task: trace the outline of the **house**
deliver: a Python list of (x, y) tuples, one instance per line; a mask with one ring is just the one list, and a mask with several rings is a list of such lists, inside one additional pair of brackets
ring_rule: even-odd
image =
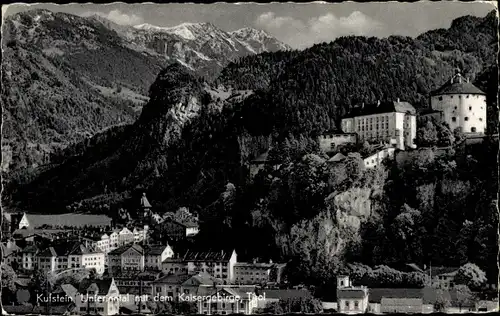
[(254, 311), (257, 307), (257, 303), (258, 299), (256, 294), (251, 292), (237, 288), (227, 287), (215, 289), (212, 293), (209, 294), (210, 299), (197, 301), (199, 314), (212, 315), (217, 314), (221, 315), (238, 314), (242, 314), (249, 315), (254, 313)]
[(153, 282), (160, 276), (160, 272), (150, 271), (141, 271), (127, 270), (121, 272), (114, 275), (113, 276), (115, 283), (118, 288), (120, 292), (120, 297), (130, 296), (126, 298), (134, 301), (136, 296), (143, 295), (152, 295), (152, 286)]
[(173, 257), (174, 253), (171, 247), (167, 244), (168, 245), (156, 245), (144, 247), (145, 253), (145, 269), (155, 270), (160, 271), (162, 270), (162, 264), (165, 259)]
[(154, 281), (152, 287), (152, 294), (156, 297), (167, 297), (173, 301), (177, 301), (182, 300), (186, 297), (191, 295), (195, 296), (206, 295), (213, 291), (218, 286), (223, 284), (223, 280), (217, 279), (206, 273), (199, 273), (194, 275), (170, 275), (164, 276)]
[(353, 314), (364, 313), (368, 310), (368, 288), (364, 286), (353, 286), (348, 276), (337, 276), (337, 305), (339, 313)]
[(120, 247), (108, 253), (108, 272), (112, 275), (119, 272), (124, 271), (130, 270), (137, 271), (144, 271), (145, 267), (145, 261), (144, 248), (137, 244), (128, 244)]
[(165, 276), (164, 276), (157, 279), (152, 282), (152, 295), (159, 297), (171, 297), (173, 301), (178, 299), (178, 295), (183, 292), (182, 289), (182, 284), (192, 276), (185, 274), (170, 274)]
[(358, 135), (355, 133), (346, 133), (334, 131), (327, 131), (318, 137), (320, 149), (321, 150), (326, 153), (329, 153), (337, 150), (338, 147), (345, 144), (356, 144), (358, 141)]
[(134, 239), (135, 242), (138, 243), (142, 241), (147, 239), (147, 235), (149, 228), (149, 226), (148, 225), (144, 225), (142, 229), (135, 228), (133, 229)]
[(242, 262), (238, 262), (234, 264), (234, 282), (238, 284), (266, 284), (270, 282), (280, 283), (282, 271), (284, 267), (284, 264), (277, 264), (270, 261), (267, 263), (260, 263), (255, 261), (251, 263)]
[(440, 297), (445, 300), (451, 301), (451, 299), (449, 291), (428, 287), (423, 288), (369, 288), (369, 297), (370, 311), (376, 312), (399, 313), (415, 312), (418, 313), (427, 313), (434, 312), (434, 306)]
[(363, 160), (365, 168), (373, 168), (378, 166), (386, 159), (393, 159), (395, 152), (395, 148), (382, 145), (377, 145), (379, 146), (374, 146), (366, 153), (361, 156)]
[(105, 254), (102, 252), (92, 251), (79, 242), (74, 243), (67, 243), (55, 244), (46, 248), (39, 252), (37, 256), (38, 268), (44, 271), (54, 272), (60, 270), (72, 269), (75, 268), (94, 269), (98, 275), (103, 275), (105, 268)]
[(160, 225), (163, 225), (163, 230), (168, 237), (174, 240), (178, 240), (183, 239), (187, 237), (196, 235), (199, 231), (199, 226), (195, 221), (189, 220), (182, 222), (171, 219), (167, 219)]
[(25, 247), (21, 252), (21, 269), (30, 271), (35, 269), (38, 265), (38, 263), (36, 255), (38, 254), (39, 250), (34, 244), (30, 244)]
[(109, 279), (93, 280), (86, 279), (81, 282), (76, 301), (75, 303), (76, 307), (76, 312), (87, 315), (101, 315), (105, 316), (110, 315), (116, 315), (119, 313), (120, 303), (120, 294), (113, 278)]
[(188, 270), (187, 263), (181, 258), (166, 258), (162, 263), (162, 271), (167, 274), (172, 275), (188, 275)]
[(229, 252), (222, 251), (218, 252), (214, 252), (210, 251), (206, 252), (196, 252), (188, 250), (186, 253), (178, 258), (168, 258), (162, 263), (162, 268), (166, 273), (175, 272), (176, 268), (178, 273), (182, 273), (183, 270), (188, 274), (196, 274), (200, 272), (205, 272), (216, 278), (225, 280), (228, 284), (234, 282), (234, 265), (237, 261), (237, 256), (235, 251)]
[(135, 241), (135, 237), (134, 233), (127, 228), (125, 227), (123, 227), (118, 233), (118, 246), (122, 246), (127, 244), (132, 243)]
[[(428, 114), (438, 118), (443, 122), (447, 123), (452, 131), (459, 127), (465, 133), (477, 133), (484, 134), (486, 130), (487, 114), (486, 94), (478, 88), (468, 81), (470, 80), (462, 76), (461, 71), (457, 69), (454, 75), (440, 87), (430, 93), (430, 104), (431, 108)], [(436, 111), (441, 114), (438, 117)]]
[(379, 101), (375, 104), (357, 106), (352, 109), (350, 113), (343, 118), (341, 124), (343, 133), (357, 133), (360, 142), (366, 141), (371, 142), (384, 142), (402, 150), (406, 148), (415, 148), (414, 141), (416, 137), (416, 110), (410, 103), (398, 100), (383, 102)]
[(458, 270), (458, 267), (431, 267), (425, 271), (426, 274), (431, 276), (431, 286), (436, 288), (449, 289), (453, 288), (455, 284), (454, 283), (454, 278)]
[(19, 266), (21, 263), (21, 248), (17, 246), (13, 240), (8, 240), (7, 242), (3, 243), (1, 243), (1, 251), (2, 255), (1, 257), (3, 262), (12, 267), (13, 266)]

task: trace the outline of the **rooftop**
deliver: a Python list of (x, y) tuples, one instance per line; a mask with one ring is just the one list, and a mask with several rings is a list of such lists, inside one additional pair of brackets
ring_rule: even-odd
[(417, 299), (419, 298), (423, 300), (423, 304), (434, 304), (434, 303), (439, 295), (442, 295), (450, 297), (449, 291), (432, 288), (427, 287), (428, 288), (369, 288), (369, 302), (376, 303), (380, 303), (382, 298), (398, 298)]
[(485, 93), (471, 83), (470, 83), (468, 79), (463, 77), (459, 70), (457, 70), (454, 76), (444, 84), (444, 85), (430, 93), (431, 96), (450, 94), (476, 94), (485, 95)]
[(132, 249), (136, 251), (137, 253), (144, 254), (144, 250), (140, 245), (136, 244), (127, 244), (129, 245), (125, 245), (111, 251), (108, 255), (120, 255), (124, 253), (126, 251), (130, 249)]
[(106, 215), (90, 214), (83, 214), (67, 213), (65, 214), (53, 214), (49, 215), (35, 214), (26, 214), (29, 223), (31, 228), (36, 228), (40, 227), (44, 225), (55, 226), (81, 227), (86, 226), (109, 226), (111, 223), (111, 218)]
[(264, 268), (270, 268), (274, 266), (276, 264), (272, 263), (264, 263), (254, 262), (256, 263), (248, 262), (238, 262), (236, 263), (235, 263), (234, 267), (245, 267)]
[(414, 107), (410, 103), (402, 101), (396, 100), (398, 101), (380, 101), (374, 104), (366, 104), (359, 105), (353, 108), (349, 114), (343, 118), (351, 118), (355, 117), (386, 113), (391, 113), (395, 112), (413, 114), (411, 115), (416, 115), (416, 111)]
[(101, 279), (103, 280), (98, 279), (94, 280), (85, 279), (81, 281), (79, 288), (79, 293), (86, 293), (87, 289), (92, 290), (96, 289), (98, 294), (101, 295), (107, 295), (112, 284), (113, 280), (114, 279)]
[(228, 261), (232, 255), (232, 252), (218, 251), (217, 253), (216, 251), (198, 252), (190, 251), (188, 250), (183, 257), (183, 261), (205, 261), (203, 262), (212, 261), (218, 262), (223, 261)]

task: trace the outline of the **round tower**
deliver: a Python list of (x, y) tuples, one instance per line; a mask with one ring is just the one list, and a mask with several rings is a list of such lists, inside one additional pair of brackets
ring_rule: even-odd
[(485, 133), (486, 129), (486, 94), (469, 82), (468, 78), (463, 77), (459, 69), (457, 69), (452, 77), (441, 87), (435, 91), (431, 92), (430, 99), (431, 108), (441, 112), (443, 121), (449, 125), (452, 131), (460, 127), (464, 133)]

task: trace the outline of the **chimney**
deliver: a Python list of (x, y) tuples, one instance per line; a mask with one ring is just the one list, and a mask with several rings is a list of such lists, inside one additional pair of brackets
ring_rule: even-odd
[(362, 110), (364, 107), (364, 101), (361, 106)]
[(380, 106), (380, 102), (381, 103), (379, 99), (377, 102), (377, 107)]
[(400, 103), (400, 98), (397, 98), (397, 103)]
[(269, 263), (270, 264), (274, 263), (273, 262), (270, 258)]

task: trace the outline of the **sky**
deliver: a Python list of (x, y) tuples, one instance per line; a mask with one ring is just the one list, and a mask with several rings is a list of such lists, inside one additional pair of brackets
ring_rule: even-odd
[(422, 1), (411, 3), (390, 2), (368, 3), (343, 2), (339, 3), (277, 3), (261, 4), (253, 3), (231, 4), (226, 3), (204, 4), (129, 4), (122, 3), (104, 4), (69, 4), (65, 5), (49, 4), (17, 4), (1, 7), (4, 16), (35, 8), (41, 8), (83, 16), (98, 14), (122, 25), (135, 25), (145, 23), (167, 27), (173, 26), (186, 22), (210, 22), (225, 31), (231, 31), (245, 27), (261, 29), (294, 48), (300, 49), (308, 47), (316, 43), (329, 42), (340, 36), (355, 35), (386, 37), (391, 35), (416, 36), (428, 30), (449, 27), (453, 19), (465, 15), (484, 16), (492, 10), (496, 10), (497, 2), (469, 2), (447, 1), (433, 2)]

